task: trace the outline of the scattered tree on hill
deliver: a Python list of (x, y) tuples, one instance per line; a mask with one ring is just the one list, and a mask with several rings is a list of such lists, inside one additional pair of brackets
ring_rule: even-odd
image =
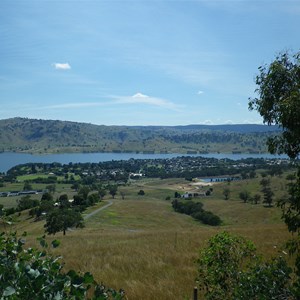
[(45, 194), (44, 192), (41, 198), (41, 201), (53, 201), (53, 195), (49, 192), (46, 192)]
[(273, 198), (274, 194), (272, 190), (271, 189), (270, 184), (270, 180), (266, 178), (263, 178), (260, 182), (262, 188), (261, 192), (263, 193), (263, 198), (264, 198), (263, 202), (267, 204), (270, 208), (273, 202)]
[(60, 209), (61, 208), (67, 208), (71, 206), (71, 203), (69, 202), (69, 198), (67, 194), (63, 194), (61, 195), (60, 196), (58, 200)]
[(87, 206), (91, 206), (95, 204), (100, 201), (100, 198), (98, 193), (90, 193), (92, 194), (88, 195), (86, 202), (87, 200)]
[(141, 196), (145, 195), (145, 194), (144, 190), (139, 190), (138, 195), (142, 195)]
[(54, 184), (49, 184), (51, 185), (47, 185), (46, 188), (50, 193), (54, 194), (56, 190), (56, 185)]
[(80, 213), (80, 212), (73, 210), (75, 209), (61, 208), (56, 208), (50, 212), (46, 217), (46, 224), (44, 225), (46, 233), (55, 235), (58, 232), (63, 231), (64, 236), (65, 235), (68, 228), (76, 227), (77, 228), (81, 228), (84, 226), (83, 221), (83, 219)]
[(223, 194), (225, 198), (225, 200), (228, 200), (230, 196), (231, 191), (230, 190), (229, 188), (224, 188), (223, 193)]
[(28, 209), (39, 206), (40, 202), (38, 200), (34, 199), (31, 198), (30, 195), (27, 195), (21, 198), (22, 199), (17, 200), (18, 204), (17, 209), (18, 211), (22, 211)]
[(118, 186), (116, 185), (109, 185), (108, 188), (110, 194), (113, 198), (114, 200), (116, 193), (117, 195)]
[(239, 193), (239, 197), (244, 203), (249, 202), (249, 201), (251, 197), (250, 193), (246, 190), (243, 191)]
[(33, 189), (31, 183), (29, 181), (25, 181), (24, 183), (23, 190), (25, 191), (29, 191)]
[(101, 186), (97, 188), (100, 199), (102, 200), (106, 194), (106, 192), (105, 188), (104, 188)]
[(83, 199), (86, 200), (87, 200), (89, 192), (90, 192), (90, 188), (87, 186), (81, 186), (79, 190), (78, 189), (78, 194), (80, 197), (81, 195)]
[(259, 203), (261, 199), (261, 195), (260, 194), (256, 194), (252, 197), (252, 201), (254, 204), (258, 204)]
[(120, 195), (121, 195), (123, 201), (125, 198), (125, 192), (124, 191), (120, 191)]

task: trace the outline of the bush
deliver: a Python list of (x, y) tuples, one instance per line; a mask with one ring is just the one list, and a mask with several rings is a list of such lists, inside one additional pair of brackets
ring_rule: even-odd
[(256, 254), (256, 248), (252, 242), (242, 237), (233, 235), (226, 232), (222, 232), (209, 239), (208, 246), (200, 251), (200, 257), (198, 261), (198, 280), (200, 287), (204, 292), (205, 299), (217, 300), (222, 299), (233, 299), (237, 300), (254, 299), (267, 300), (272, 299), (276, 300), (285, 299), (292, 299), (290, 290), (291, 286), (290, 278), (291, 270), (288, 266), (286, 261), (281, 257), (275, 258), (268, 262), (263, 262)]
[(144, 190), (140, 190), (138, 193), (138, 195), (143, 195), (141, 196), (145, 195), (145, 194)]

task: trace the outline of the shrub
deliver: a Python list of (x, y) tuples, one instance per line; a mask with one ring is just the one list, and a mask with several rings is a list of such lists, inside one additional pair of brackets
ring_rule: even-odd
[(138, 195), (143, 195), (141, 196), (145, 195), (145, 194), (144, 190), (140, 190), (138, 193)]
[(290, 289), (291, 285), (290, 280), (291, 269), (288, 266), (286, 261), (281, 257), (275, 258), (268, 262), (263, 262), (256, 254), (256, 248), (252, 242), (242, 237), (233, 235), (226, 232), (222, 232), (212, 237), (208, 242), (208, 246), (200, 251), (200, 257), (197, 262), (198, 264), (198, 280), (200, 287), (204, 292), (205, 299), (215, 300), (224, 299), (233, 299), (237, 300), (254, 299), (266, 300), (273, 299), (292, 299)]

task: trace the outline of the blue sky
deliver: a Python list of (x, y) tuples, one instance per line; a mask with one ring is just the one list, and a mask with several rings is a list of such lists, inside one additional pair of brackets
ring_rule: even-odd
[(0, 119), (15, 117), (64, 120), (109, 125), (173, 125), (241, 123), (261, 123), (261, 117), (255, 112), (248, 112), (248, 98), (254, 96), (255, 85), (254, 79), (260, 65), (271, 62), (278, 53), (286, 50), (299, 51), (300, 39), (300, 1), (253, 0), (217, 1), (160, 0), (84, 1), (27, 1), (0, 0)]

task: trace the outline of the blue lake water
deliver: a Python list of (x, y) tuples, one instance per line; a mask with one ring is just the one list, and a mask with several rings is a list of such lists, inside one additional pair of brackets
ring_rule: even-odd
[[(200, 156), (204, 157), (222, 159), (226, 158), (236, 160), (252, 157), (253, 158), (278, 158), (279, 156), (276, 156), (268, 154), (223, 154), (219, 153), (201, 154), (154, 154), (132, 153), (75, 153), (53, 154), (49, 154), (35, 155), (23, 153), (5, 152), (0, 154), (0, 172), (5, 172), (14, 166), (21, 164), (30, 163), (48, 163), (57, 162), (62, 164), (75, 163), (84, 163), (88, 162), (95, 163), (106, 161), (117, 160), (128, 160), (132, 158), (137, 159), (156, 159), (163, 158), (161, 159), (172, 158), (182, 156)], [(285, 156), (280, 156), (280, 158), (286, 158)]]

